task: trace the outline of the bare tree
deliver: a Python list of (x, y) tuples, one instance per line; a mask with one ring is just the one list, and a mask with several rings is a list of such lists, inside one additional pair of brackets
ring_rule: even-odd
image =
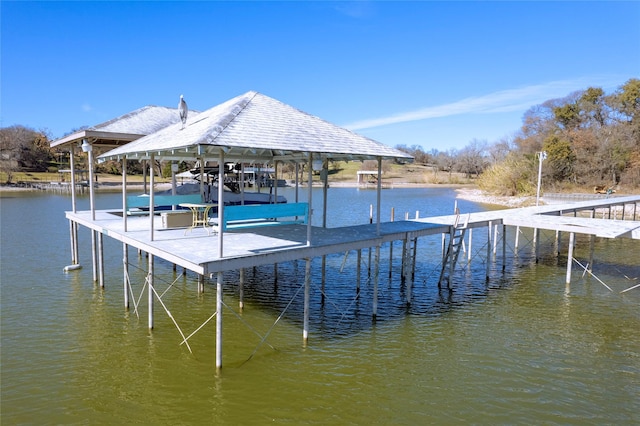
[(436, 162), (438, 167), (442, 170), (448, 172), (449, 181), (451, 181), (451, 176), (453, 171), (456, 167), (458, 162), (458, 153), (456, 149), (453, 148), (446, 152), (439, 152), (436, 158)]
[(507, 156), (513, 149), (513, 144), (512, 140), (504, 136), (503, 138), (489, 146), (487, 150), (489, 156), (492, 164), (496, 164), (505, 160)]
[(53, 159), (49, 145), (49, 138), (46, 131), (39, 131), (23, 126), (16, 125), (0, 129), (0, 162), (2, 169), (7, 175), (7, 183), (12, 181), (14, 173), (19, 170), (40, 171), (46, 171), (49, 163)]
[(487, 148), (487, 144), (486, 140), (473, 139), (467, 146), (460, 151), (459, 156), (459, 161), (458, 166), (460, 171), (466, 174), (467, 178), (471, 178), (471, 174), (475, 174), (477, 178), (484, 169), (486, 165), (485, 154)]

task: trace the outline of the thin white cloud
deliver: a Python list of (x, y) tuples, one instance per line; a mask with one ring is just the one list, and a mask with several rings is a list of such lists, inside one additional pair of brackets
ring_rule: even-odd
[(342, 126), (351, 130), (359, 130), (401, 123), (466, 114), (480, 114), (523, 111), (532, 106), (543, 103), (547, 100), (566, 96), (572, 92), (594, 86), (602, 86), (606, 90), (614, 84), (620, 84), (619, 79), (615, 79), (618, 83), (612, 83), (612, 78), (582, 78), (582, 79), (558, 81), (495, 92), (483, 96), (466, 98), (455, 102), (391, 115), (386, 117), (367, 119), (347, 124)]
[(84, 112), (90, 112), (94, 109), (87, 103), (83, 103), (81, 107)]
[(334, 9), (341, 14), (354, 18), (362, 19), (371, 17), (374, 13), (374, 9), (372, 3), (368, 1), (358, 1), (338, 2), (334, 3)]

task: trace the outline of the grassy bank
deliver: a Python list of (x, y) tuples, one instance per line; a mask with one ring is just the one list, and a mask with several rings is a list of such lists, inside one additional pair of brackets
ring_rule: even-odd
[[(416, 164), (401, 165), (397, 164), (389, 164), (383, 166), (382, 182), (388, 184), (441, 184), (450, 185), (475, 184), (475, 179), (467, 179), (463, 174), (434, 171), (433, 167)], [(363, 170), (363, 164), (359, 162), (336, 162), (329, 165), (329, 182), (356, 184), (357, 171)], [(55, 172), (14, 172), (10, 183), (39, 183), (62, 182), (62, 174)], [(96, 173), (98, 183), (109, 183), (118, 184), (123, 180), (120, 175)], [(127, 181), (131, 184), (143, 183), (143, 175), (127, 175)], [(279, 172), (279, 179), (293, 180), (295, 176), (291, 173)], [(170, 183), (170, 178), (155, 177), (155, 182), (160, 183)], [(6, 172), (0, 172), (0, 182), (4, 184), (8, 181)], [(320, 180), (319, 174), (314, 174), (314, 180)], [(65, 173), (65, 178), (69, 180), (69, 175)]]

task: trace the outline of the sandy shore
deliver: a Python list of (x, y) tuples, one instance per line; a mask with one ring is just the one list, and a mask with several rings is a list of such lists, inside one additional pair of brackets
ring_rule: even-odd
[[(523, 196), (519, 197), (515, 196), (497, 196), (488, 194), (478, 189), (465, 188), (457, 189), (458, 196), (456, 197), (466, 200), (486, 204), (490, 204), (511, 207), (526, 207), (535, 205), (536, 201), (536, 197), (532, 196)], [(540, 204), (544, 204), (541, 200)]]

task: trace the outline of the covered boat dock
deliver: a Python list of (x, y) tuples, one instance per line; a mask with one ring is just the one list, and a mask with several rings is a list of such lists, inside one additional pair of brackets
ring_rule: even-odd
[[(156, 299), (163, 303), (153, 287), (154, 257), (160, 258), (200, 275), (199, 292), (204, 290), (204, 279), (216, 279), (216, 368), (222, 368), (223, 302), (223, 271), (240, 270), (240, 287), (244, 268), (272, 264), (299, 259), (305, 260), (303, 343), (309, 336), (309, 294), (311, 259), (337, 253), (356, 251), (358, 258), (357, 287), (360, 280), (361, 250), (373, 248), (373, 316), (376, 317), (380, 256), (380, 247), (387, 242), (402, 241), (403, 277), (407, 279), (406, 303), (411, 303), (412, 268), (418, 237), (442, 234), (442, 253), (435, 253), (452, 272), (459, 252), (457, 245), (466, 240), (470, 251), (473, 228), (486, 228), (487, 266), (491, 248), (496, 249), (501, 234), (503, 260), (506, 252), (506, 226), (523, 227), (569, 232), (572, 239), (575, 233), (611, 238), (623, 237), (640, 239), (640, 224), (636, 212), (640, 197), (623, 197), (561, 205), (535, 207), (387, 222), (380, 221), (380, 175), (377, 180), (378, 187), (375, 220), (368, 224), (337, 228), (326, 228), (328, 178), (328, 162), (332, 160), (377, 160), (379, 175), (383, 159), (411, 160), (406, 154), (345, 130), (256, 92), (249, 92), (188, 119), (184, 127), (176, 123), (99, 156), (99, 161), (114, 160), (123, 162), (123, 205), (104, 210), (95, 210), (93, 202), (89, 211), (65, 213), (72, 226), (83, 225), (96, 236), (93, 253), (94, 279), (103, 285), (104, 268), (101, 264), (101, 239), (103, 235), (121, 242), (123, 247), (124, 304), (129, 307), (128, 248), (133, 247), (148, 254), (148, 325), (153, 329), (153, 306)], [(231, 161), (250, 165), (255, 162), (274, 164), (275, 171), (282, 162), (293, 162), (307, 172), (307, 201), (311, 207), (313, 172), (321, 173), (325, 198), (323, 213), (309, 209), (307, 222), (302, 224), (274, 224), (226, 230), (219, 226), (213, 236), (200, 227), (186, 233), (183, 229), (162, 229), (159, 216), (154, 211), (153, 173), (151, 179), (148, 215), (131, 217), (127, 214), (126, 161), (187, 160), (216, 161), (220, 164)], [(596, 217), (596, 209), (609, 209), (618, 205), (627, 210), (623, 220)], [(223, 224), (225, 214), (224, 191), (220, 186), (218, 215), (212, 220)], [(312, 215), (322, 215), (322, 226), (311, 226)], [(72, 259), (77, 262), (77, 241), (72, 234)], [(589, 217), (577, 217), (581, 211), (591, 212)], [(438, 286), (448, 270), (444, 265)], [(568, 263), (567, 281), (572, 273)], [(571, 259), (572, 242), (568, 248)], [(447, 237), (449, 249), (445, 249)]]

